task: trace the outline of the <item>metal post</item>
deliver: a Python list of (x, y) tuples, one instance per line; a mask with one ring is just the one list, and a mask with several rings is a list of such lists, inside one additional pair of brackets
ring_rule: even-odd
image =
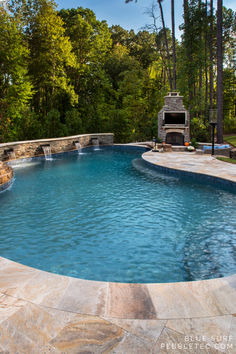
[(215, 125), (216, 124), (212, 123), (212, 151), (211, 155), (214, 156), (214, 147), (215, 133)]
[(217, 109), (210, 109), (209, 114), (209, 122), (212, 127), (212, 151), (211, 155), (214, 156), (214, 148), (215, 132), (215, 128), (217, 124)]

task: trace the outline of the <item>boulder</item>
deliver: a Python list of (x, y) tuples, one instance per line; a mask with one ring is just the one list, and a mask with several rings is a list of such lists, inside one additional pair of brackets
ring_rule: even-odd
[(11, 167), (4, 163), (0, 162), (0, 186), (5, 184), (9, 182), (10, 182), (13, 177), (13, 169)]

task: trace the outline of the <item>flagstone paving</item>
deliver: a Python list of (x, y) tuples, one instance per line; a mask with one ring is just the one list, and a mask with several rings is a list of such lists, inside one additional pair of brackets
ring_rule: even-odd
[[(34, 269), (0, 257), (0, 353), (117, 353), (121, 354), (170, 353), (236, 353), (236, 275), (228, 277), (201, 281), (159, 284), (127, 284), (91, 281), (67, 277)], [(231, 166), (208, 156), (199, 156), (189, 153), (159, 153), (146, 152), (142, 157), (148, 162), (170, 168), (206, 174), (236, 182), (236, 166)]]
[(235, 352), (236, 302), (236, 276), (210, 280), (182, 283), (152, 284), (126, 284), (90, 281), (67, 277), (38, 270), (14, 262), (0, 257), (0, 353), (170, 353), (199, 353)]
[(231, 181), (236, 183), (236, 165), (218, 160), (210, 155), (199, 155), (194, 152), (185, 152), (177, 153), (179, 152), (161, 153), (149, 151), (142, 155), (142, 158), (146, 161), (154, 165), (164, 167), (168, 169), (173, 169), (179, 171), (185, 171), (215, 177)]

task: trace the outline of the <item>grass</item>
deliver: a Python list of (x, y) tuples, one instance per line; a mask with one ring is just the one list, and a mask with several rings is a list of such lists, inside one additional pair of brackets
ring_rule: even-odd
[(233, 159), (226, 157), (216, 157), (217, 159), (222, 161), (234, 164), (236, 164), (236, 160), (234, 159)]
[(233, 135), (229, 136), (224, 136), (224, 140), (232, 145), (236, 147), (236, 135)]

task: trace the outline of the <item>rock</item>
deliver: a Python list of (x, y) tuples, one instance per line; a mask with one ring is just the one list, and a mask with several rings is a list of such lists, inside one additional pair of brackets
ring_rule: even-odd
[(11, 167), (4, 163), (0, 162), (0, 186), (1, 186), (11, 181), (11, 180), (13, 176), (13, 169)]

